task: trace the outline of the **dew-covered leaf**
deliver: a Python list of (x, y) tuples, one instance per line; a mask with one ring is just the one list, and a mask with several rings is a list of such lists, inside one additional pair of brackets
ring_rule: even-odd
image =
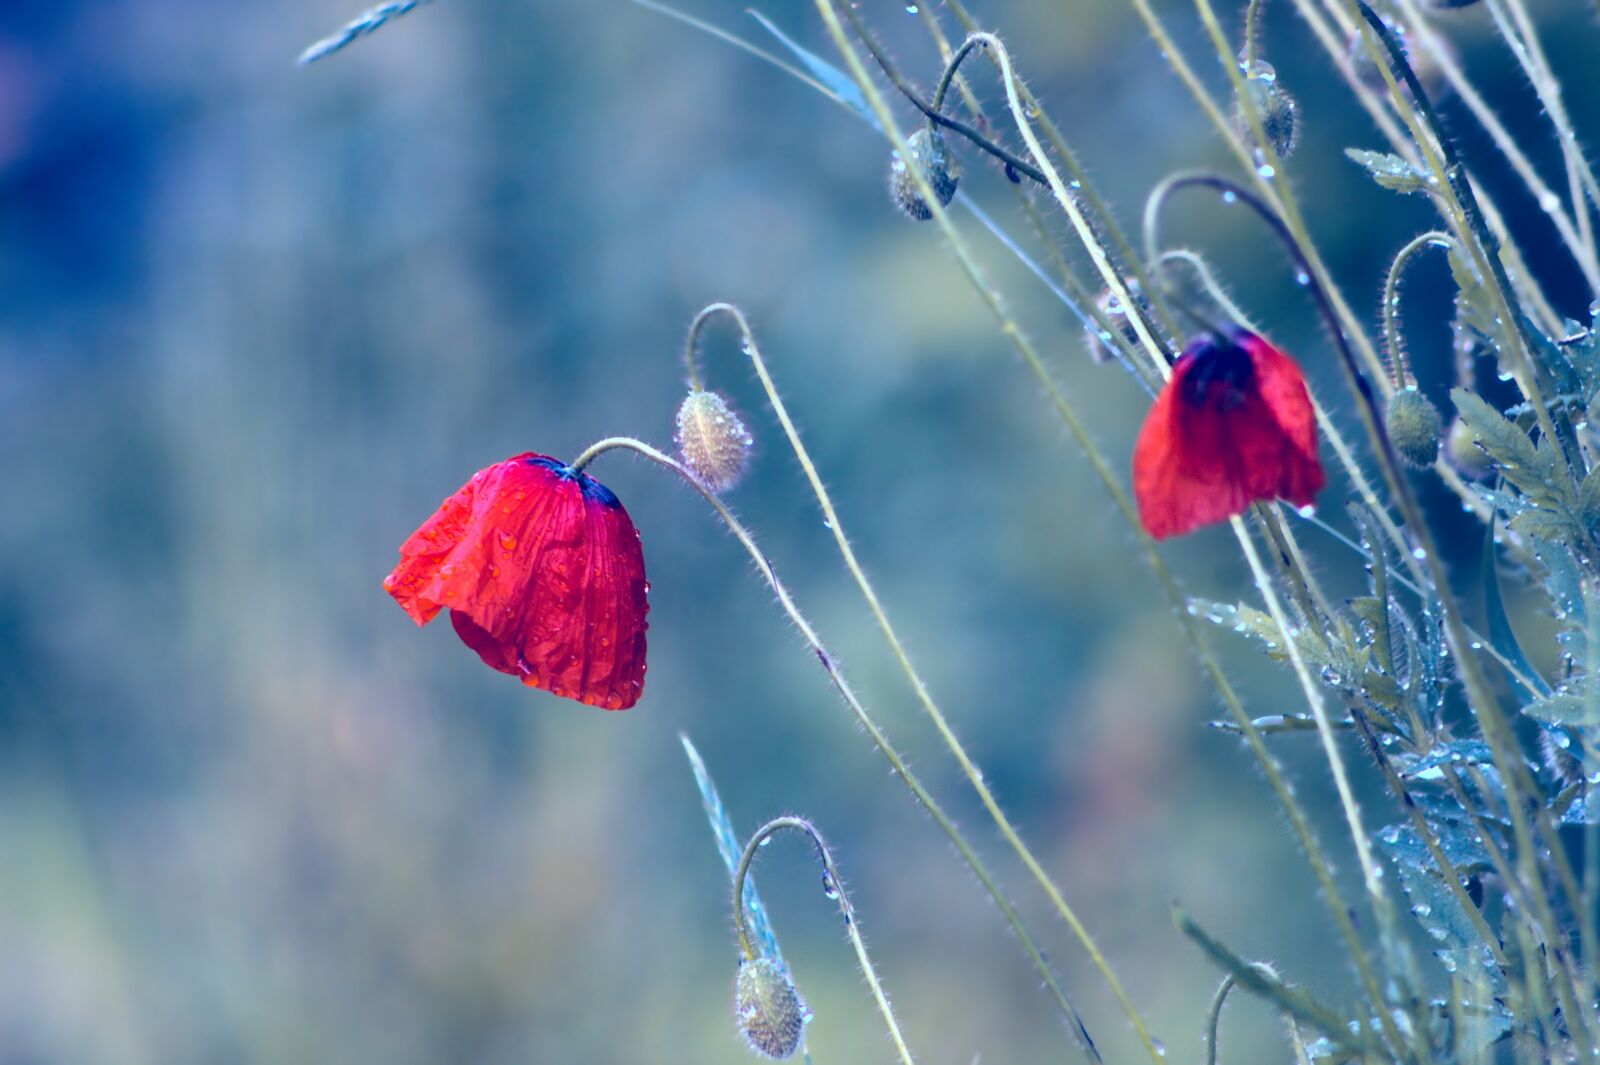
[(1415, 167), (1398, 155), (1361, 149), (1347, 148), (1344, 154), (1354, 162), (1363, 167), (1378, 184), (1387, 189), (1407, 194), (1426, 191), (1430, 186), (1429, 175)]
[[(1504, 978), (1494, 969), (1488, 949), (1472, 920), (1433, 863), (1432, 856), (1422, 840), (1410, 826), (1394, 825), (1379, 831), (1378, 839), (1395, 864), (1413, 916), (1436, 943), (1435, 953), (1447, 970), (1454, 973), (1469, 967), (1489, 973), (1492, 981)], [(1476, 866), (1470, 843), (1457, 842), (1455, 846), (1468, 848), (1459, 861), (1450, 853), (1451, 845), (1441, 837), (1441, 849), (1457, 869)], [(1488, 864), (1485, 854), (1481, 862)]]
[(1549, 723), (1572, 726), (1585, 726), (1600, 725), (1600, 698), (1576, 693), (1557, 693), (1530, 703), (1523, 708), (1523, 712), (1529, 716)]

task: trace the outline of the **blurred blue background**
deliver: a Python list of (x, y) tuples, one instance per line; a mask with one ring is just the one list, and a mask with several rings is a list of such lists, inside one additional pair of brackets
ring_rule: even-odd
[[(524, 449), (571, 456), (597, 437), (627, 432), (665, 446), (682, 386), (681, 331), (705, 302), (743, 305), (892, 616), (988, 778), (1178, 1061), (1192, 1059), (1216, 975), (1169, 926), (1173, 898), (1231, 943), (1338, 1001), (1351, 986), (1310, 874), (1245, 751), (1203, 724), (1219, 710), (1117, 514), (936, 235), (889, 208), (882, 137), (797, 81), (715, 40), (631, 3), (438, 2), (309, 69), (293, 58), (358, 11), (345, 4), (6, 0), (0, 22), (0, 1062), (712, 1063), (749, 1061), (730, 1023), (735, 950), (722, 871), (676, 733), (696, 740), (742, 832), (785, 811), (808, 815), (830, 836), (911, 1044), (929, 1062), (1069, 1060), (1074, 1053), (1001, 917), (855, 725), (731, 538), (683, 486), (621, 455), (595, 467), (641, 526), (653, 587), (649, 684), (636, 710), (610, 715), (528, 690), (484, 668), (442, 623), (417, 631), (379, 587), (403, 538), (476, 469)], [(913, 701), (847, 576), (737, 346), (719, 328), (705, 351), (710, 380), (744, 411), (760, 442), (751, 477), (731, 498), (888, 730), (981, 846), (1052, 955), (1109, 1061), (1135, 1052), (1131, 1031), (1077, 946), (1000, 842)], [(1169, 169), (1228, 164), (1224, 150), (1121, 0), (975, 0), (1130, 227), (1150, 186)], [(1334, 273), (1369, 319), (1389, 256), (1432, 221), (1427, 203), (1376, 189), (1340, 151), (1380, 143), (1287, 3), (1268, 6), (1265, 53), (1300, 104), (1305, 137), (1288, 169)], [(887, 1060), (891, 1053), (803, 846), (764, 851), (758, 878), (806, 997), (817, 1063)], [(1171, 216), (1169, 233), (1208, 249), (1238, 295), (1355, 425), (1311, 310), (1260, 228), (1196, 195)], [(962, 215), (986, 263), (1121, 474), (1146, 400), (1118, 368), (1089, 362), (1074, 319)], [(1440, 20), (1471, 73), (1548, 176), (1560, 173), (1535, 100), (1479, 11)], [(1588, 306), (1538, 213), (1453, 102), (1444, 110), (1566, 314)], [(1574, 1), (1535, 5), (1581, 132), (1600, 138), (1592, 13)], [(1449, 388), (1448, 272), (1425, 259), (1406, 288), (1411, 347), (1428, 392)], [(1167, 551), (1193, 594), (1238, 599), (1248, 588), (1227, 533), (1212, 529)], [(1257, 714), (1296, 708), (1289, 678), (1223, 632), (1214, 640)], [(909, 72), (931, 84), (939, 63), (918, 18), (876, 0), (861, 5)], [(1228, 1061), (1285, 1059), (1271, 1013), (1241, 997), (1223, 1025)], [(1335, 853), (1347, 851), (1312, 740), (1279, 742)], [(966, 150), (963, 192), (1026, 233), (1004, 178)], [(1187, 3), (1159, 5), (1209, 84), (1225, 84)], [(762, 9), (804, 45), (833, 56), (810, 4), (772, 0)], [(1471, 572), (1481, 536), (1431, 487), (1457, 566)], [(1338, 595), (1359, 587), (1350, 556), (1311, 529), (1304, 535)], [(684, 9), (757, 40), (743, 1), (684, 0)], [(1004, 96), (986, 72), (976, 82), (990, 106)], [(1366, 780), (1371, 820), (1390, 812)]]

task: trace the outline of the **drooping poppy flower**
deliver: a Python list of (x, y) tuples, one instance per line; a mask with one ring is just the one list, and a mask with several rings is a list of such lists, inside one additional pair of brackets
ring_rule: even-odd
[(647, 592), (640, 537), (616, 495), (590, 477), (550, 457), (527, 452), (479, 471), (400, 547), (402, 561), (384, 582), (385, 588), (420, 626), (448, 607), (455, 632), (490, 667), (556, 694), (610, 710), (631, 708), (641, 695), (646, 664)]
[(1310, 505), (1326, 481), (1319, 459), (1314, 410), (1298, 364), (1265, 340), (1241, 328), (1222, 335), (1208, 332), (1188, 344), (1143, 424), (1133, 456), (1133, 484), (1141, 520), (1147, 532), (1158, 540), (1238, 515), (1255, 501), (1282, 498), (1297, 506)]

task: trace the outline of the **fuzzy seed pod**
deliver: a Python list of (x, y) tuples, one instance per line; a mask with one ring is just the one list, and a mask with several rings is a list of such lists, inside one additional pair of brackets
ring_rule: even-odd
[[(957, 189), (960, 174), (959, 167), (942, 133), (922, 127), (908, 137), (911, 164), (917, 168), (934, 192), (941, 206), (949, 205)], [(913, 220), (926, 221), (932, 217), (931, 209), (922, 197), (911, 170), (897, 152), (892, 155), (889, 171), (889, 187), (892, 200), (899, 210)]]
[(1390, 399), (1386, 415), (1387, 432), (1397, 452), (1406, 463), (1416, 468), (1425, 468), (1432, 465), (1438, 455), (1442, 426), (1440, 414), (1432, 402), (1415, 389), (1408, 388), (1398, 392)]
[(741, 961), (736, 983), (735, 1006), (736, 1021), (740, 1032), (754, 1051), (768, 1058), (779, 1060), (790, 1058), (799, 1047), (804, 1028), (811, 1015), (785, 969), (774, 960), (765, 957)]
[[(1288, 159), (1298, 142), (1297, 104), (1294, 99), (1278, 82), (1270, 65), (1258, 61), (1254, 74), (1246, 79), (1244, 88), (1259, 115), (1267, 141), (1280, 159)], [(1254, 140), (1243, 98), (1236, 95), (1231, 119), (1235, 128), (1248, 142)]]
[(1453, 421), (1445, 441), (1445, 454), (1451, 465), (1463, 476), (1476, 479), (1485, 477), (1492, 472), (1493, 464), (1483, 450), (1477, 446), (1475, 436), (1470, 428), (1458, 417)]
[(684, 399), (677, 413), (675, 439), (683, 463), (713, 492), (721, 494), (733, 488), (745, 472), (753, 439), (740, 419), (718, 394), (694, 388)]
[[(1096, 298), (1096, 305), (1107, 321), (1123, 338), (1128, 344), (1138, 346), (1138, 335), (1120, 298), (1108, 287), (1102, 290)], [(1096, 326), (1086, 325), (1084, 332), (1085, 344), (1091, 359), (1097, 363), (1104, 363), (1115, 357), (1112, 340), (1102, 335)], [(1129, 281), (1129, 289), (1147, 322), (1151, 320), (1151, 306), (1148, 299), (1144, 297), (1136, 282)]]

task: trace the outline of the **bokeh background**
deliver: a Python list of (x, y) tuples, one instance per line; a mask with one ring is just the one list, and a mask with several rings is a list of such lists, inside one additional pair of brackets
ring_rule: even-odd
[[(352, 3), (6, 0), (0, 17), (0, 1062), (704, 1063), (749, 1061), (730, 1023), (735, 952), (721, 869), (677, 737), (697, 742), (742, 831), (779, 812), (807, 814), (830, 836), (911, 1043), (929, 1063), (1062, 1061), (1075, 1055), (1002, 919), (852, 721), (735, 544), (684, 487), (621, 455), (596, 467), (642, 527), (653, 590), (649, 686), (636, 710), (609, 715), (528, 690), (482, 667), (443, 624), (417, 631), (379, 587), (402, 538), (475, 469), (524, 449), (569, 456), (602, 435), (629, 433), (665, 445), (682, 387), (681, 332), (701, 304), (732, 299), (747, 309), (863, 557), (935, 693), (1176, 1060), (1192, 1060), (1216, 975), (1169, 926), (1173, 898), (1237, 947), (1338, 1001), (1351, 989), (1320, 899), (1265, 786), (1236, 742), (1204, 726), (1219, 711), (1117, 514), (937, 237), (888, 207), (881, 136), (799, 82), (712, 38), (622, 0), (561, 4), (452, 0), (423, 8), (327, 62), (298, 69), (295, 55), (358, 11)], [(852, 586), (735, 344), (717, 329), (706, 350), (710, 379), (745, 411), (760, 441), (752, 475), (732, 498), (886, 727), (971, 833), (1049, 949), (1109, 1061), (1130, 1060), (1133, 1035), (1078, 947), (998, 840), (913, 701)], [(1129, 225), (1164, 171), (1227, 162), (1223, 149), (1121, 0), (976, 0)], [(1287, 4), (1267, 11), (1265, 52), (1300, 103), (1305, 136), (1289, 170), (1326, 256), (1356, 304), (1372, 315), (1388, 256), (1431, 221), (1427, 203), (1377, 190), (1340, 152), (1379, 141)], [(815, 1019), (809, 1031), (816, 1062), (887, 1061), (889, 1049), (804, 847), (790, 841), (763, 852), (758, 878)], [(1259, 227), (1199, 196), (1173, 215), (1171, 232), (1206, 249), (1242, 299), (1354, 423), (1310, 308)], [(1146, 400), (1117, 367), (1090, 364), (1071, 316), (965, 217), (961, 222), (1121, 473)], [(1469, 70), (1548, 175), (1559, 173), (1535, 99), (1478, 11), (1442, 20)], [(1590, 301), (1548, 246), (1548, 227), (1454, 103), (1444, 112), (1527, 244), (1556, 304), (1576, 317)], [(1600, 138), (1592, 5), (1556, 0), (1534, 5), (1581, 131)], [(1448, 388), (1448, 272), (1426, 259), (1406, 289), (1411, 346), (1429, 392)], [(1211, 530), (1169, 549), (1190, 591), (1223, 599), (1249, 591), (1227, 533)], [(1289, 679), (1226, 633), (1214, 639), (1258, 714), (1293, 708)], [(1228, 1061), (1286, 1060), (1275, 1019), (1241, 996), (1223, 1026)], [(931, 83), (939, 63), (917, 17), (874, 0), (861, 5), (910, 72)], [(1311, 740), (1279, 744), (1337, 854), (1346, 847)], [(1004, 178), (965, 151), (967, 194), (1025, 234)], [(809, 4), (771, 0), (762, 9), (799, 42), (833, 56)], [(1481, 533), (1433, 494), (1453, 559), (1469, 585)], [(1161, 5), (1209, 83), (1224, 81), (1186, 3)], [(682, 0), (695, 15), (760, 40), (743, 0)], [(1305, 531), (1334, 590), (1358, 587), (1348, 552)], [(1373, 823), (1390, 812), (1365, 780)]]

